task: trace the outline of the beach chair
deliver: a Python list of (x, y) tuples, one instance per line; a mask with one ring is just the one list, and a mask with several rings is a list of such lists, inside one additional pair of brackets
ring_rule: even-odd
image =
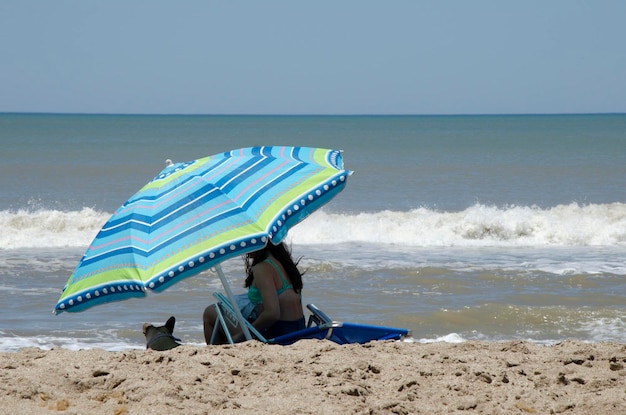
[(240, 326), (243, 332), (248, 331), (250, 337), (246, 336), (247, 339), (254, 338), (264, 343), (283, 345), (288, 345), (304, 339), (324, 339), (332, 341), (338, 344), (344, 344), (357, 343), (361, 344), (376, 340), (399, 340), (412, 334), (408, 329), (350, 323), (333, 320), (313, 304), (308, 304), (307, 308), (310, 313), (306, 328), (298, 331), (271, 339), (267, 339), (253, 327), (251, 323), (244, 319), (228, 298), (220, 293), (213, 293), (218, 302), (214, 305), (217, 313), (217, 322), (214, 327), (210, 343), (215, 344), (219, 330), (223, 331), (229, 343), (233, 343), (231, 330), (237, 330)]

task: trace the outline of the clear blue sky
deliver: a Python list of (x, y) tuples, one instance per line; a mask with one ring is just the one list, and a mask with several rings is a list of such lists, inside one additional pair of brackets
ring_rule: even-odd
[(626, 112), (626, 0), (425, 1), (411, 0), (260, 1), (58, 0), (3, 0), (0, 4), (0, 112), (147, 113), (220, 114), (441, 114)]

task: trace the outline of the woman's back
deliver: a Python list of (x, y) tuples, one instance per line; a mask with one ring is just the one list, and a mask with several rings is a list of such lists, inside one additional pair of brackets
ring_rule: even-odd
[[(301, 294), (296, 292), (293, 288), (292, 282), (283, 265), (275, 258), (270, 254), (265, 260), (257, 264), (253, 267), (252, 272), (262, 278), (266, 278), (271, 277), (278, 301), (280, 312), (279, 320), (288, 321), (292, 321), (297, 320), (303, 317), (303, 311), (301, 301)], [(258, 290), (257, 285), (258, 281), (256, 277), (249, 289)], [(261, 314), (263, 305), (260, 303), (258, 312)]]

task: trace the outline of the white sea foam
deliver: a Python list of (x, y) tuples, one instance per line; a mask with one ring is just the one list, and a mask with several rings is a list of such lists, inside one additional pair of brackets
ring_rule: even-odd
[(589, 320), (581, 322), (581, 331), (587, 332), (589, 337), (592, 341), (609, 341), (622, 342), (626, 341), (626, 323), (622, 317), (604, 317), (602, 318), (590, 318)]
[(32, 211), (27, 210), (9, 211), (0, 211), (0, 249), (39, 248), (58, 248), (87, 246), (95, 236), (101, 227), (111, 215), (86, 207), (78, 211), (65, 211), (41, 209)]
[(442, 336), (435, 338), (425, 338), (418, 340), (418, 342), (423, 343), (436, 343), (440, 342), (453, 343), (462, 343), (466, 341), (463, 337), (456, 333), (450, 333), (450, 334), (443, 336)]
[(470, 247), (501, 246), (559, 246), (626, 245), (626, 204), (618, 203), (581, 206), (575, 203), (546, 209), (525, 206), (497, 207), (478, 204), (459, 212), (443, 212), (422, 208), (404, 212), (384, 211), (373, 213), (362, 213), (353, 215), (316, 212), (308, 219), (295, 227), (291, 233), (292, 241), (297, 244), (314, 244), (328, 242), (363, 242), (427, 247), (448, 246)]
[(48, 350), (58, 347), (75, 351), (78, 350), (100, 348), (109, 351), (117, 351), (131, 349), (139, 349), (144, 348), (140, 345), (132, 344), (121, 339), (112, 337), (107, 341), (98, 341), (96, 336), (81, 338), (76, 338), (60, 336), (54, 334), (31, 336), (24, 336), (6, 335), (0, 331), (0, 352), (15, 352), (25, 348), (38, 348), (44, 350)]
[[(445, 212), (422, 208), (406, 211), (383, 211), (370, 213), (344, 214), (327, 213), (323, 211), (317, 211), (290, 232), (290, 240), (296, 244), (350, 243), (355, 242), (424, 247), (486, 247), (527, 246), (531, 247), (552, 246), (626, 246), (626, 203), (579, 205), (574, 203), (545, 209), (525, 206), (497, 207), (477, 204), (459, 212)], [(88, 208), (78, 211), (38, 210), (0, 211), (0, 248), (5, 249), (34, 248), (86, 247), (111, 214)]]

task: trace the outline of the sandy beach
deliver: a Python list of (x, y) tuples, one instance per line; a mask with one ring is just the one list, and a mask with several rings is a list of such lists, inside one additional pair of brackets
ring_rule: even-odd
[(519, 341), (499, 343), (491, 342), (442, 343), (376, 342), (364, 345), (338, 345), (325, 341), (306, 340), (287, 347), (250, 342), (232, 346), (182, 347), (169, 351), (132, 350), (112, 352), (97, 349), (74, 351), (63, 349), (22, 349), (18, 353), (0, 353), (0, 409), (7, 414), (193, 414), (228, 413), (239, 414), (474, 414), (626, 414), (626, 345), (611, 343), (584, 343), (572, 341), (546, 346)]

